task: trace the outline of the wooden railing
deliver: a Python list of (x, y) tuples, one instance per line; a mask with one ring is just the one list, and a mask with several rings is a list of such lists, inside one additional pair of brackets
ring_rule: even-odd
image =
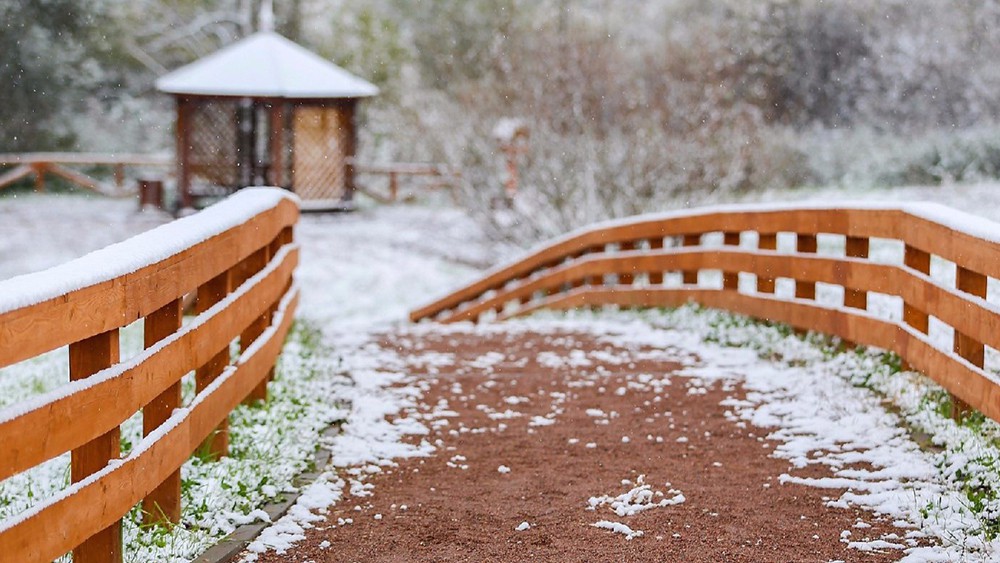
[[(1000, 420), (1000, 379), (983, 369), (985, 347), (1000, 349), (1000, 308), (986, 301), (988, 280), (1000, 278), (1000, 225), (934, 204), (918, 204), (898, 207), (858, 206), (835, 208), (729, 207), (637, 218), (597, 226), (572, 234), (411, 313), (411, 320), (433, 319), (443, 322), (513, 317), (544, 308), (560, 309), (607, 305), (646, 307), (680, 305), (689, 301), (836, 336), (853, 343), (875, 346), (895, 352), (911, 367), (926, 374), (952, 393), (958, 405), (974, 407), (994, 420)], [(930, 315), (955, 330), (951, 346), (936, 346), (928, 334)], [(901, 297), (902, 310), (889, 315), (868, 305), (872, 293)], [(817, 301), (817, 283), (843, 288), (843, 299), (835, 303)], [(932, 257), (944, 268), (954, 268), (956, 283), (944, 283), (930, 276)], [(794, 295), (775, 295), (775, 279), (794, 279)], [(893, 256), (868, 259), (872, 241)], [(777, 251), (779, 238), (789, 242), (787, 251)], [(698, 273), (715, 270), (715, 284), (707, 284), (712, 276)]]
[[(122, 561), (121, 518), (140, 502), (145, 522), (178, 522), (180, 514), (180, 467), (202, 444), (213, 455), (227, 454), (227, 416), (241, 401), (266, 399), (266, 384), (291, 322), (299, 295), (291, 280), (299, 257), (291, 234), (299, 213), (296, 200), (281, 189), (247, 189), (198, 214), (166, 225), (51, 270), (0, 282), (0, 368), (68, 345), (69, 382), (55, 391), (0, 410), (0, 481), (71, 450), (71, 487), (0, 523), (0, 560), (21, 562), (50, 561), (72, 550), (75, 563)], [(122, 362), (119, 357), (119, 329), (143, 318), (145, 351)], [(141, 409), (144, 439), (123, 459), (119, 445), (119, 426)], [(181, 405), (181, 377), (195, 370), (197, 394), (191, 404)], [(182, 299), (191, 292), (197, 294), (197, 316), (182, 323)], [(239, 341), (239, 357), (230, 363), (231, 344)]]
[(359, 184), (357, 188), (363, 193), (381, 203), (394, 203), (400, 199), (400, 178), (407, 178), (422, 177), (429, 179), (420, 186), (424, 191), (439, 188), (447, 188), (452, 189), (461, 177), (461, 173), (439, 164), (394, 162), (384, 163), (367, 163), (359, 162), (354, 159), (347, 159), (355, 175), (379, 175), (388, 177), (388, 194), (383, 194)]
[[(173, 159), (164, 155), (83, 153), (48, 152), (36, 152), (34, 153), (0, 154), (0, 166), (14, 165), (12, 169), (0, 174), (0, 190), (19, 180), (29, 177), (34, 177), (35, 191), (43, 193), (46, 189), (46, 175), (53, 174), (76, 185), (104, 195), (120, 196), (129, 193), (125, 186), (125, 166), (150, 167), (167, 167), (173, 165)], [(67, 165), (107, 165), (113, 168), (114, 187), (110, 186), (77, 170), (67, 167)]]

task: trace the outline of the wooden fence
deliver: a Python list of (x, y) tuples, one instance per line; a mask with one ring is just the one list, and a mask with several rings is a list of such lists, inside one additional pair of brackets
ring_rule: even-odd
[[(71, 451), (71, 487), (0, 523), (0, 560), (24, 562), (49, 561), (71, 551), (77, 563), (122, 561), (121, 518), (141, 502), (144, 521), (178, 522), (180, 514), (180, 466), (202, 445), (215, 456), (227, 454), (227, 415), (241, 402), (266, 398), (266, 384), (290, 326), (299, 295), (291, 280), (299, 257), (291, 234), (299, 213), (296, 200), (281, 189), (246, 189), (201, 213), (163, 226), (54, 269), (0, 282), (0, 368), (68, 345), (68, 384), (38, 398), (0, 410), (0, 480)], [(119, 329), (143, 319), (145, 351), (132, 358), (119, 359)], [(122, 459), (119, 444), (120, 424), (142, 410), (144, 439)], [(190, 405), (181, 405), (181, 377), (195, 370), (197, 394)], [(197, 294), (197, 315), (183, 323), (181, 300), (190, 293)], [(231, 343), (239, 342), (240, 356), (231, 363)]]
[[(52, 174), (60, 177), (76, 185), (93, 191), (102, 195), (123, 196), (132, 192), (125, 187), (125, 167), (170, 167), (174, 160), (163, 155), (84, 153), (37, 152), (36, 153), (0, 154), (0, 167), (14, 165), (15, 167), (0, 174), (0, 190), (24, 178), (34, 177), (35, 191), (43, 193), (46, 189), (46, 175)], [(104, 165), (113, 167), (114, 187), (110, 186), (82, 172), (67, 167), (67, 165), (82, 166)]]
[[(608, 305), (647, 307), (680, 305), (690, 301), (835, 336), (853, 343), (875, 346), (897, 353), (912, 368), (929, 375), (961, 402), (1000, 421), (1000, 379), (984, 370), (985, 348), (1000, 349), (1000, 308), (986, 301), (989, 278), (1000, 278), (1000, 225), (931, 203), (896, 207), (858, 206), (835, 208), (730, 207), (644, 217), (601, 225), (572, 234), (411, 313), (411, 320), (433, 319), (443, 322), (513, 317), (544, 308), (560, 309)], [(885, 315), (869, 307), (869, 295), (875, 293), (898, 297), (903, 302), (901, 314)], [(955, 329), (952, 346), (935, 346), (928, 334), (930, 316)], [(816, 283), (843, 288), (842, 304), (817, 302)], [(869, 252), (873, 239), (882, 247), (898, 249), (895, 260), (870, 260)], [(954, 269), (954, 285), (930, 276), (932, 257), (937, 265)], [(778, 278), (794, 280), (794, 296), (776, 296), (775, 283)], [(722, 272), (713, 288), (703, 271)], [(778, 252), (779, 238), (791, 243), (786, 252)]]

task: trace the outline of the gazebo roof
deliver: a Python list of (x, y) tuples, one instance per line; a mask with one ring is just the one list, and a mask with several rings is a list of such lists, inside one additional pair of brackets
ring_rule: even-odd
[(157, 89), (165, 93), (217, 96), (275, 97), (284, 98), (353, 98), (374, 96), (380, 92), (376, 86), (352, 74), (299, 45), (274, 32), (258, 32), (159, 78), (156, 82)]

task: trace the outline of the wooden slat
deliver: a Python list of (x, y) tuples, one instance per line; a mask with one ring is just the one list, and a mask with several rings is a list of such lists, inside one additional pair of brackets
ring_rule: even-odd
[[(723, 289), (736, 291), (738, 288), (738, 271), (723, 269)], [(740, 232), (725, 232), (723, 244), (727, 246), (740, 246)]]
[[(69, 362), (70, 380), (75, 381), (83, 380), (118, 362), (120, 353), (119, 331), (114, 329), (70, 345), (69, 350)], [(73, 449), (71, 456), (71, 482), (78, 483), (106, 467), (111, 460), (117, 460), (120, 455), (120, 427), (116, 426)], [(120, 517), (105, 521), (79, 542), (73, 543), (73, 560), (77, 563), (112, 563), (122, 561), (122, 531)], [(87, 424), (88, 417), (84, 414), (71, 422), (82, 427)], [(38, 439), (33, 431), (29, 436), (33, 439)], [(9, 555), (5, 550), (0, 550), (5, 556)]]
[[(181, 480), (179, 471), (174, 471), (142, 501), (143, 521), (153, 523), (175, 524), (180, 521), (181, 507)], [(147, 349), (176, 332), (182, 325), (182, 299), (178, 298), (146, 317), (144, 323), (144, 347)], [(181, 384), (179, 380), (169, 386), (149, 403), (143, 407), (143, 436), (148, 436), (163, 424), (181, 404)]]
[(540, 264), (565, 257), (582, 249), (600, 244), (613, 244), (621, 241), (723, 231), (758, 231), (764, 228), (767, 233), (787, 232), (812, 234), (819, 233), (837, 234), (861, 238), (886, 238), (906, 241), (912, 247), (941, 256), (959, 265), (988, 276), (1000, 278), (1000, 262), (995, 259), (994, 245), (974, 235), (958, 231), (897, 209), (785, 209), (763, 210), (751, 208), (744, 211), (714, 212), (697, 212), (665, 219), (640, 217), (630, 222), (609, 227), (599, 225), (536, 251), (526, 257), (429, 304), (415, 310), (410, 315), (413, 321), (434, 317), (443, 311), (454, 308), (486, 291), (500, 287), (511, 280), (526, 276), (538, 269)]
[[(775, 277), (769, 273), (763, 274), (759, 273), (757, 279), (757, 291), (760, 293), (768, 293), (773, 294), (775, 291)], [(777, 233), (760, 233), (758, 243), (758, 247), (762, 250), (776, 251), (777, 247)]]
[[(904, 304), (903, 319), (906, 324), (923, 333), (928, 333), (929, 327), (929, 321), (928, 316), (924, 310), (916, 304), (904, 299)], [(904, 248), (904, 265), (918, 272), (929, 275), (930, 271), (930, 254), (907, 244)]]
[[(868, 258), (869, 254), (869, 239), (861, 237), (847, 236), (845, 242), (845, 256), (855, 258)], [(867, 309), (867, 292), (849, 288), (845, 288), (844, 301), (844, 306), (860, 309)]]
[[(805, 234), (801, 233), (797, 235), (796, 250), (800, 253), (816, 253), (818, 248), (817, 239), (816, 235), (811, 233)], [(796, 276), (795, 289), (795, 297), (801, 299), (816, 299), (816, 289), (815, 282), (801, 280)]]
[(840, 285), (863, 292), (870, 291), (898, 296), (927, 310), (948, 324), (982, 342), (1000, 348), (1000, 310), (980, 299), (958, 291), (938, 286), (931, 278), (893, 265), (874, 263), (863, 260), (801, 254), (779, 254), (746, 250), (672, 248), (653, 253), (636, 252), (615, 256), (595, 255), (550, 271), (544, 276), (532, 279), (444, 318), (443, 322), (470, 320), (497, 303), (544, 290), (552, 290), (581, 277), (628, 270), (644, 272), (660, 269), (687, 269), (699, 266), (709, 269), (728, 267), (751, 273), (789, 277), (796, 276), (805, 281)]
[(196, 290), (198, 286), (215, 277), (269, 242), (285, 227), (295, 222), (298, 216), (298, 208), (292, 201), (282, 200), (279, 205), (256, 216), (239, 226), (228, 230), (182, 252), (123, 277), (96, 284), (35, 305), (0, 314), (0, 367), (15, 363), (143, 318), (176, 298)]
[[(120, 374), (105, 378), (87, 388), (65, 396), (60, 396), (15, 417), (0, 420), (0, 434), (5, 440), (5, 455), (0, 456), (0, 480), (59, 455), (113, 429), (192, 369), (209, 361), (230, 341), (274, 303), (285, 289), (298, 262), (298, 249), (289, 247), (277, 256), (270, 272), (254, 287), (241, 287), (234, 298), (239, 300), (239, 306), (226, 307), (212, 316), (202, 319), (199, 325), (182, 329), (171, 342), (155, 353), (142, 355), (123, 368)], [(39, 428), (46, 428), (46, 438), (40, 441), (34, 433)], [(79, 419), (87, 419), (88, 425), (75, 424)]]
[[(270, 309), (263, 312), (243, 330), (240, 336), (240, 343), (241, 349), (246, 350), (263, 332), (270, 323)], [(266, 247), (248, 257), (241, 263), (246, 272), (252, 275), (264, 267), (268, 260), (269, 248)], [(248, 394), (245, 400), (247, 404), (251, 404), (267, 400), (267, 380), (266, 378)]]
[[(236, 275), (234, 267), (209, 281), (198, 288), (197, 295), (196, 310), (202, 314), (227, 297), (234, 287), (234, 279)], [(230, 344), (235, 335), (231, 335), (230, 339), (221, 343), (216, 352), (206, 363), (197, 367), (195, 373), (196, 391), (200, 393), (206, 389), (217, 377), (221, 375), (230, 362)], [(218, 458), (229, 454), (229, 436), (228, 418), (223, 420), (215, 430), (200, 447), (200, 451), (212, 458)]]
[[(682, 283), (690, 285), (698, 285), (698, 270), (684, 270), (682, 273)], [(701, 238), (700, 234), (684, 234), (682, 240), (682, 245), (685, 247), (691, 247), (701, 245)]]
[(106, 469), (99, 477), (78, 488), (65, 491), (31, 510), (21, 520), (0, 524), (0, 552), (12, 561), (29, 563), (51, 561), (118, 520), (142, 498), (149, 494), (165, 477), (179, 468), (198, 445), (266, 374), (280, 350), (291, 323), (298, 300), (296, 293), (287, 296), (275, 329), (252, 357), (246, 358), (210, 391), (199, 396), (189, 412), (181, 412), (172, 427), (151, 444), (140, 444), (134, 454), (115, 467)]

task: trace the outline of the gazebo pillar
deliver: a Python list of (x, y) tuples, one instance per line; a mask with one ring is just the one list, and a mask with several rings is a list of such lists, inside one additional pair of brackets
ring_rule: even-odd
[(270, 110), (270, 137), (269, 141), (270, 155), (270, 164), (267, 182), (274, 186), (287, 187), (287, 181), (285, 177), (286, 164), (285, 160), (286, 150), (285, 146), (286, 132), (286, 120), (285, 103), (279, 100), (272, 103)]
[(357, 99), (352, 99), (345, 106), (345, 121), (349, 130), (346, 136), (346, 147), (344, 147), (345, 157), (345, 172), (343, 200), (347, 202), (352, 201), (355, 191), (355, 172), (354, 159), (356, 155), (357, 140), (356, 113)]
[(176, 130), (176, 164), (177, 192), (180, 199), (182, 208), (193, 208), (193, 200), (190, 189), (190, 175), (189, 164), (191, 144), (190, 139), (190, 121), (194, 102), (182, 96), (176, 96), (177, 113)]

